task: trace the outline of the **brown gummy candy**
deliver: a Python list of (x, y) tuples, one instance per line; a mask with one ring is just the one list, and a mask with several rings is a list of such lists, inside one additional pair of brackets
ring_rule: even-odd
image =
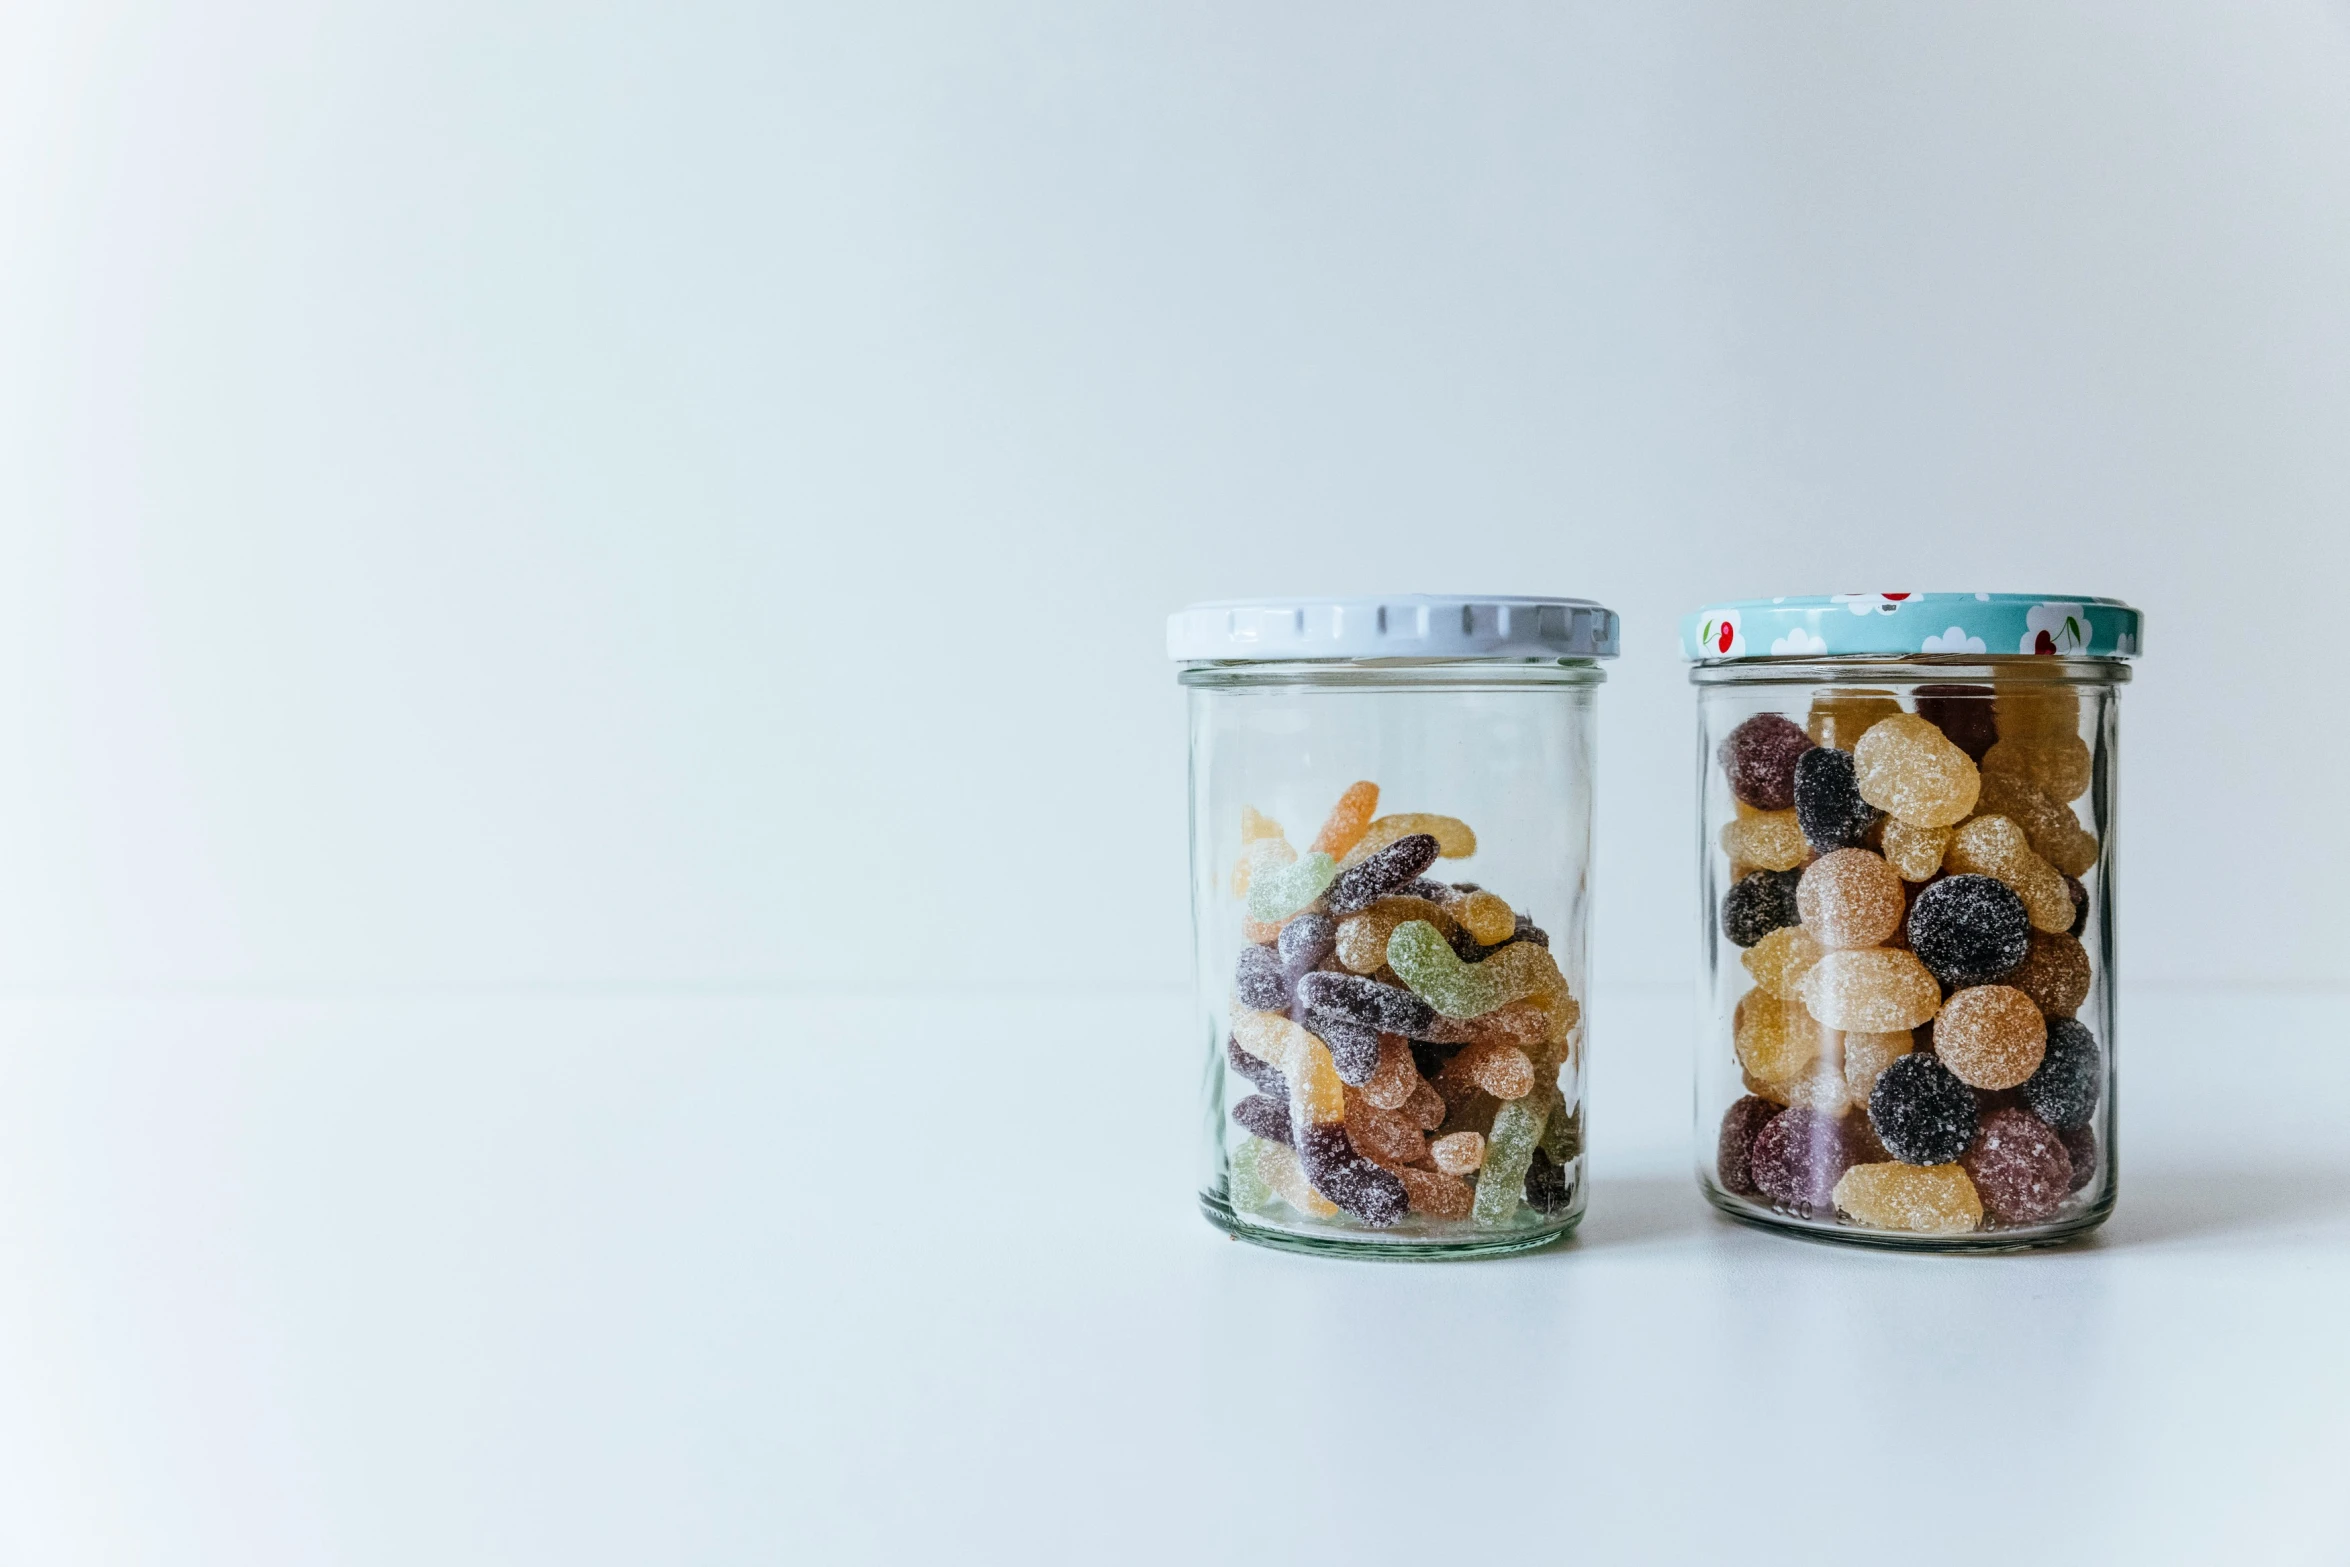
[(1998, 738), (1994, 712), (1994, 690), (1990, 686), (1961, 684), (1927, 684), (1915, 688), (1917, 711), (1978, 764)]
[(1803, 926), (1826, 949), (1865, 948), (1883, 945), (1900, 929), (1908, 904), (1902, 881), (1883, 858), (1865, 849), (1840, 849), (1821, 857), (1805, 870), (1797, 888), (1797, 904)]
[(2073, 1017), (2088, 997), (2092, 984), (2092, 969), (2084, 946), (2070, 934), (2033, 930), (2025, 960), (2003, 978), (2003, 982), (2025, 993), (2045, 1017)]
[(2040, 1011), (2023, 992), (2003, 983), (1961, 989), (1947, 1000), (1935, 1020), (1934, 1049), (1946, 1068), (1974, 1089), (2011, 1089), (2025, 1082), (2038, 1067), (2046, 1051), (2047, 1029)]
[(1411, 1212), (1433, 1218), (1466, 1219), (1472, 1211), (1474, 1196), (1473, 1186), (1455, 1176), (1436, 1170), (1402, 1167), (1393, 1172), (1404, 1188)]
[(1807, 718), (1806, 733), (1816, 745), (1851, 752), (1861, 736), (1878, 721), (1901, 713), (1900, 703), (1891, 693), (1883, 690), (1830, 688), (1814, 693)]

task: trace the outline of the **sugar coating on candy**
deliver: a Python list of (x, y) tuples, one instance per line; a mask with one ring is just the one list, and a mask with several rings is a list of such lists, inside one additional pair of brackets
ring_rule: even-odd
[(1854, 763), (1851, 753), (1822, 745), (1804, 753), (1797, 762), (1794, 778), (1794, 813), (1801, 835), (1816, 849), (1823, 851), (1862, 845), (1884, 815), (1860, 797)]
[(1394, 1174), (1356, 1152), (1342, 1124), (1310, 1123), (1298, 1124), (1293, 1117), (1293, 1133), (1299, 1161), (1314, 1189), (1359, 1222), (1375, 1229), (1399, 1223), (1409, 1210), (1403, 1185)]
[(1942, 868), (1943, 858), (1953, 830), (1949, 827), (1921, 828), (1889, 816), (1886, 821), (1878, 844), (1886, 861), (1906, 882), (1921, 883), (1931, 880)]
[(1819, 1023), (1840, 1031), (1889, 1032), (1913, 1028), (1931, 1019), (1939, 1008), (1942, 990), (1914, 953), (1894, 947), (1830, 951), (1805, 975), (1800, 987), (1804, 1006)]
[(1456, 929), (1452, 916), (1434, 902), (1424, 898), (1399, 895), (1381, 899), (1364, 910), (1338, 921), (1335, 953), (1344, 966), (1355, 973), (1369, 974), (1385, 966), (1387, 942), (1395, 927), (1408, 920), (1424, 920), (1434, 925), (1449, 939)]
[(1401, 1110), (1410, 1100), (1421, 1080), (1409, 1042), (1400, 1035), (1385, 1032), (1380, 1036), (1378, 1062), (1372, 1073), (1361, 1085), (1361, 1092), (1367, 1101), (1382, 1109)]
[(1510, 1222), (1522, 1202), (1525, 1176), (1544, 1129), (1551, 1106), (1549, 1095), (1530, 1095), (1522, 1099), (1500, 1103), (1487, 1134), (1486, 1157), (1478, 1175), (1472, 1217), (1481, 1226), (1496, 1227)]
[(1777, 928), (1741, 953), (1741, 962), (1763, 992), (1782, 1000), (1800, 1000), (1800, 981), (1824, 952), (1817, 940), (1800, 925)]
[(1450, 1175), (1463, 1176), (1475, 1173), (1482, 1165), (1485, 1154), (1485, 1138), (1480, 1134), (1469, 1130), (1437, 1138), (1429, 1144), (1430, 1156), (1438, 1169)]
[(1234, 1211), (1261, 1215), (1271, 1208), (1276, 1196), (1262, 1169), (1262, 1141), (1253, 1137), (1243, 1137), (1232, 1151), (1228, 1162), (1228, 1200)]
[(1523, 1188), (1523, 1199), (1528, 1207), (1545, 1218), (1556, 1217), (1567, 1209), (1571, 1192), (1568, 1174), (1564, 1167), (1551, 1159), (1538, 1145), (1531, 1155)]
[(1975, 817), (1956, 829), (1946, 850), (1943, 864), (1950, 873), (1989, 875), (2011, 887), (2022, 900), (2031, 923), (2039, 929), (2060, 932), (2068, 929), (2076, 915), (2060, 874), (2031, 850), (2025, 832), (2008, 818), (1992, 815)]
[(2071, 1161), (2072, 1174), (2068, 1186), (2068, 1193), (2081, 1191), (2095, 1178), (2099, 1145), (2093, 1128), (2084, 1125), (2079, 1127), (2058, 1129), (2058, 1136), (2065, 1146)]
[(1327, 908), (1337, 916), (1355, 913), (1411, 884), (1437, 857), (1437, 840), (1429, 834), (1415, 834), (1404, 837), (1345, 871), (1328, 884)]
[(1279, 822), (1259, 812), (1252, 806), (1243, 805), (1241, 816), (1241, 840), (1245, 843), (1259, 839), (1285, 837), (1284, 832)]
[(1417, 1128), (1423, 1131), (1436, 1131), (1448, 1117), (1448, 1103), (1424, 1076), (1413, 1089), (1401, 1112)]
[(1798, 885), (1798, 911), (1803, 925), (1825, 949), (1876, 947), (1886, 942), (1900, 927), (1908, 902), (1901, 879), (1881, 857), (1865, 849), (1851, 848), (1825, 854), (1802, 873)]
[(1227, 1062), (1232, 1069), (1263, 1093), (1286, 1098), (1286, 1081), (1277, 1063), (1253, 1054), (1241, 1047), (1236, 1037), (1227, 1037)]
[(1285, 1098), (1279, 1100), (1260, 1094), (1246, 1097), (1234, 1105), (1230, 1113), (1235, 1122), (1257, 1137), (1285, 1144), (1292, 1141), (1289, 1107)]
[(1335, 948), (1336, 922), (1324, 914), (1306, 913), (1295, 917), (1283, 926), (1276, 940), (1276, 951), (1282, 965), (1292, 982), (1313, 968)]
[(1548, 1118), (1539, 1147), (1561, 1166), (1570, 1164), (1582, 1154), (1582, 1108), (1579, 1103), (1571, 1113), (1563, 1114), (1555, 1106)]
[[(1540, 1046), (1552, 1022), (1551, 1013), (1539, 1002), (1520, 1000), (1467, 1020), (1439, 1017), (1414, 1038), (1440, 1044), (1462, 1044), (1492, 1042), (1515, 1045), (1532, 1055)], [(1561, 1005), (1572, 1007), (1573, 1001), (1562, 999)]]
[(1247, 889), (1247, 907), (1250, 918), (1261, 921), (1280, 921), (1310, 905), (1330, 887), (1337, 874), (1336, 859), (1325, 853), (1312, 853), (1298, 859), (1295, 863), (1257, 869)]
[(2037, 1069), (2021, 1084), (2019, 1097), (2036, 1117), (2063, 1132), (2085, 1127), (2093, 1118), (2102, 1091), (2103, 1063), (2094, 1035), (2074, 1018), (2065, 1017), (2048, 1020), (2046, 1049)]
[(1934, 683), (1915, 688), (1917, 713), (1935, 725), (1952, 742), (1979, 764), (1998, 737), (1994, 709), (1994, 689), (1984, 685)]
[(2087, 927), (2089, 908), (2089, 896), (2084, 885), (2073, 875), (2065, 874), (2064, 879), (2068, 894), (2074, 903), (2075, 911), (2075, 920), (2066, 933), (2077, 939)]
[(1731, 861), (1773, 871), (1790, 871), (1804, 865), (1811, 850), (1792, 810), (1750, 814), (1726, 823), (1718, 837), (1722, 848)]
[(1468, 824), (1456, 818), (1430, 813), (1407, 813), (1382, 816), (1371, 821), (1361, 838), (1343, 855), (1342, 864), (1349, 867), (1408, 835), (1424, 834), (1437, 838), (1441, 857), (1460, 858), (1474, 856), (1477, 846), (1475, 834)]
[(2072, 1186), (2070, 1154), (2054, 1130), (2022, 1109), (2003, 1109), (1984, 1118), (1976, 1140), (1959, 1162), (1972, 1182), (1986, 1214), (1996, 1225), (2013, 1226), (2036, 1224), (2054, 1215)]
[(1749, 1166), (1749, 1152), (1755, 1137), (1779, 1112), (1781, 1107), (1762, 1097), (1749, 1095), (1734, 1102), (1724, 1115), (1717, 1141), (1717, 1177), (1725, 1190), (1738, 1195), (1755, 1195), (1759, 1191), (1752, 1179)]
[(1351, 1146), (1358, 1154), (1380, 1164), (1392, 1167), (1422, 1162), (1427, 1156), (1427, 1139), (1404, 1116), (1372, 1106), (1356, 1092), (1347, 1093), (1344, 1126)]
[(1896, 1161), (1917, 1166), (1945, 1165), (1957, 1159), (1972, 1142), (1978, 1129), (1978, 1111), (1974, 1093), (1931, 1053), (1913, 1052), (1889, 1063), (1878, 1076), (1868, 1101), (1868, 1120), (1875, 1135)]
[(1856, 1222), (1879, 1229), (1924, 1234), (1967, 1233), (1981, 1227), (1984, 1207), (1966, 1172), (1954, 1162), (1923, 1168), (1897, 1162), (1855, 1165), (1842, 1176), (1833, 1190), (1833, 1205)]
[(1495, 895), (1479, 889), (1461, 895), (1446, 908), (1461, 927), (1480, 944), (1499, 945), (1511, 939), (1516, 931), (1517, 917), (1506, 902)]
[(1234, 897), (1245, 897), (1250, 893), (1255, 877), (1262, 872), (1293, 864), (1298, 858), (1296, 850), (1283, 839), (1275, 837), (1246, 840), (1231, 874), (1231, 889)]
[(1287, 1009), (1291, 1001), (1290, 984), (1274, 949), (1252, 944), (1243, 946), (1238, 953), (1234, 981), (1234, 992), (1245, 1006), (1253, 1009), (1275, 1011)]
[(2026, 1081), (2041, 1064), (2047, 1041), (2046, 1024), (2039, 1010), (2023, 992), (2005, 984), (1988, 984), (1960, 990), (1948, 997), (1935, 1021), (1934, 1049), (1951, 1072), (1973, 1087), (1994, 1090), (2012, 1088)]
[(1827, 1211), (1837, 1182), (1850, 1161), (1838, 1119), (1803, 1108), (1790, 1108), (1773, 1117), (1755, 1136), (1748, 1152), (1749, 1178), (1759, 1193), (1777, 1205), (1800, 1213), (1817, 1214)]
[(1469, 1218), (1473, 1205), (1473, 1189), (1466, 1181), (1445, 1172), (1406, 1167), (1393, 1172), (1405, 1188), (1411, 1212), (1430, 1218), (1457, 1220)]
[(1521, 1098), (1535, 1089), (1536, 1075), (1532, 1060), (1524, 1051), (1509, 1045), (1488, 1042), (1465, 1045), (1434, 1079), (1437, 1087), (1449, 1102), (1464, 1097), (1473, 1087), (1507, 1101)]
[(1304, 1022), (1310, 1033), (1325, 1045), (1339, 1079), (1348, 1086), (1357, 1086), (1368, 1081), (1378, 1068), (1383, 1034), (1375, 1024), (1366, 1023), (1338, 1014), (1304, 1011)]
[(1796, 894), (1800, 876), (1795, 871), (1756, 871), (1737, 881), (1725, 895), (1721, 912), (1721, 927), (1726, 937), (1739, 947), (1751, 947), (1773, 930), (1800, 923)]
[(1513, 943), (1476, 965), (1463, 963), (1433, 926), (1418, 920), (1399, 925), (1389, 939), (1389, 965), (1410, 988), (1445, 1016), (1457, 1019), (1477, 1017), (1528, 997), (1564, 994), (1565, 982), (1547, 949), (1530, 943)]
[(2030, 741), (2003, 740), (1992, 747), (1981, 763), (1986, 772), (2026, 780), (2060, 806), (2084, 796), (2093, 782), (2093, 757), (2088, 745), (2075, 734), (2046, 740)]
[(2023, 828), (2034, 852), (2063, 874), (2082, 876), (2096, 863), (2099, 851), (2097, 839), (2067, 806), (2055, 802), (2030, 782), (2014, 777), (1986, 772), (1976, 809), (1979, 814), (2004, 816)]
[(1287, 1145), (1256, 1140), (1253, 1144), (1253, 1174), (1284, 1202), (1305, 1216), (1317, 1219), (1334, 1218), (1339, 1211), (1338, 1207), (1313, 1189), (1293, 1148)]
[(1728, 734), (1717, 748), (1717, 758), (1727, 775), (1734, 797), (1741, 803), (1765, 811), (1788, 810), (1793, 804), (1793, 771), (1798, 758), (1814, 744), (1803, 730), (1781, 715), (1766, 712), (1747, 719)]
[(1843, 1067), (1847, 1097), (1850, 1103), (1865, 1110), (1878, 1077), (1896, 1060), (1912, 1051), (1915, 1038), (1908, 1030), (1878, 1033), (1848, 1032), (1841, 1036)]
[(1913, 714), (1897, 714), (1873, 725), (1855, 747), (1856, 782), (1863, 799), (1876, 808), (1920, 827), (1951, 826), (1961, 821), (1973, 810), (1981, 786), (1977, 764), (1928, 721)]
[(1379, 794), (1379, 787), (1371, 781), (1359, 781), (1349, 786), (1342, 794), (1309, 847), (1309, 852), (1325, 853), (1335, 857), (1343, 856), (1360, 838), (1375, 815)]
[(1340, 973), (1318, 972), (1305, 975), (1296, 984), (1297, 1003), (1310, 1012), (1341, 1016), (1370, 1025), (1379, 1030), (1414, 1037), (1434, 1019), (1435, 1014), (1427, 1003), (1403, 987), (1381, 983), (1371, 977)]
[(2086, 950), (2072, 935), (2034, 930), (2024, 960), (2002, 981), (2025, 993), (2047, 1018), (2071, 1018), (2086, 1000), (2092, 987), (2092, 970)]
[[(1800, 1029), (1815, 1047), (1810, 1059), (1784, 1076), (1766, 1076), (1743, 1064), (1743, 1078), (1749, 1093), (1788, 1107), (1809, 1109), (1830, 1116), (1841, 1115), (1850, 1105), (1842, 1061), (1842, 1033), (1823, 1029), (1804, 1015), (1799, 1020), (1790, 1019), (1791, 1029)], [(1786, 1006), (1799, 1007), (1800, 1003), (1781, 1003)]]
[(1890, 692), (1876, 689), (1826, 688), (1813, 694), (1806, 722), (1807, 736), (1820, 747), (1852, 752), (1862, 734), (1882, 719), (1901, 713), (1900, 703)]
[(1999, 980), (2023, 962), (2030, 949), (2031, 927), (2025, 906), (2017, 894), (2000, 880), (1974, 873), (1947, 876), (1919, 890), (1908, 913), (1907, 930), (1910, 948), (1941, 983), (1955, 989)]
[(1790, 1081), (1815, 1059), (1820, 1049), (1820, 1031), (1801, 1001), (1781, 1001), (1757, 990), (1740, 999), (1733, 1017), (1734, 1048), (1740, 1064), (1757, 1077), (1772, 1082)]

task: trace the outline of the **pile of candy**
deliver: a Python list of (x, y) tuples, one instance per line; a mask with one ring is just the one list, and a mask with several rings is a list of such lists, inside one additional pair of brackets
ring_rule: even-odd
[(1580, 1107), (1570, 1113), (1558, 1081), (1572, 1053), (1580, 1011), (1539, 927), (1476, 883), (1440, 883), (1424, 876), (1438, 859), (1473, 855), (1476, 834), (1457, 818), (1418, 814), (1376, 816), (1379, 788), (1366, 780), (1348, 788), (1302, 856), (1273, 821), (1246, 807), (1231, 891), (1246, 902), (1225, 1061), (1257, 1090), (1229, 1109), (1245, 1135), (1230, 1152), (1230, 1204), (1237, 1213), (1290, 1227), (1300, 1217), (1328, 1225), (1439, 1234), (1543, 1225), (1568, 1208), (1581, 1139)]
[(1720, 1124), (1717, 1172), (1722, 1188), (1800, 1216), (1889, 1230), (1939, 1234), (2042, 1226), (2095, 1177), (2099, 1151), (2092, 1125), (2105, 1075), (2097, 1041), (2075, 1016), (2092, 991), (2082, 876), (2096, 864), (2099, 845), (2071, 808), (2093, 781), (2075, 691), (2065, 686), (1926, 686), (1911, 714), (1887, 691), (1825, 690), (1815, 695), (1805, 727), (1768, 712), (1739, 724), (1718, 749), (1739, 813), (1720, 834), (1732, 882), (1720, 908), (1721, 926), (1755, 983), (1735, 1009), (1731, 1040), (1747, 1091)]

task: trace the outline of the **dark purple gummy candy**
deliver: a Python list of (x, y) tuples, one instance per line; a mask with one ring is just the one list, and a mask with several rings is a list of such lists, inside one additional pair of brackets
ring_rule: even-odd
[(1331, 1052), (1334, 1067), (1342, 1082), (1356, 1086), (1368, 1082), (1377, 1071), (1380, 1033), (1377, 1027), (1337, 1013), (1304, 1011), (1303, 1025), (1324, 1042)]
[(1291, 980), (1283, 971), (1283, 965), (1273, 949), (1251, 943), (1240, 948), (1236, 964), (1234, 983), (1235, 992), (1243, 1005), (1259, 1011), (1285, 1011), (1291, 1003)]
[(1940, 729), (1946, 737), (1978, 764), (1997, 738), (1991, 686), (1959, 684), (1929, 684), (1916, 687), (1916, 712)]
[(2039, 1119), (2060, 1130), (2084, 1126), (2092, 1119), (2101, 1093), (2102, 1063), (2097, 1043), (2089, 1029), (2074, 1018), (2048, 1018), (2046, 1050), (2039, 1066), (2018, 1091), (2022, 1103)]
[(1284, 1100), (1276, 1100), (1266, 1095), (1253, 1095), (1239, 1101), (1231, 1111), (1233, 1120), (1253, 1135), (1287, 1145), (1292, 1142), (1289, 1104)]
[(1313, 969), (1334, 950), (1336, 938), (1336, 921), (1326, 914), (1308, 913), (1297, 916), (1282, 927), (1277, 938), (1276, 949), (1281, 967), (1291, 982)]
[(2021, 964), (2029, 949), (2031, 927), (2021, 898), (2011, 889), (1992, 877), (1971, 874), (1945, 876), (1919, 890), (1908, 914), (1907, 929), (1910, 948), (1945, 987), (1954, 990), (1995, 981)]
[(1367, 1226), (1389, 1227), (1402, 1219), (1409, 1208), (1405, 1188), (1396, 1176), (1356, 1154), (1339, 1123), (1317, 1123), (1306, 1126), (1296, 1142), (1301, 1165), (1313, 1189)]
[(1227, 1040), (1227, 1060), (1231, 1068), (1265, 1094), (1285, 1098), (1287, 1091), (1285, 1079), (1279, 1069), (1242, 1049), (1232, 1037)]
[(1758, 1096), (1747, 1095), (1734, 1103), (1725, 1114), (1718, 1138), (1717, 1175), (1724, 1189), (1738, 1195), (1756, 1195), (1757, 1189), (1750, 1173), (1749, 1154), (1754, 1138), (1768, 1122), (1780, 1112), (1780, 1107)]
[(2056, 1211), (2071, 1188), (2071, 1156), (2055, 1131), (2033, 1115), (2018, 1109), (2004, 1109), (1984, 1119), (1977, 1137), (1960, 1161), (1973, 1183), (1989, 1218), (2000, 1226), (2028, 1225), (2044, 1221)]
[(1741, 948), (1753, 946), (1774, 930), (1801, 923), (1796, 894), (1801, 875), (1800, 871), (1755, 871), (1740, 880), (1725, 894), (1721, 912), (1721, 927), (1726, 937)]
[(1414, 1040), (1409, 1043), (1416, 1069), (1421, 1077), (1432, 1082), (1464, 1045), (1450, 1043), (1436, 1043)]
[(1794, 1108), (1778, 1112), (1755, 1136), (1748, 1152), (1749, 1177), (1758, 1192), (1779, 1206), (1802, 1213), (1822, 1215), (1832, 1210), (1832, 1190), (1851, 1162), (1838, 1121), (1808, 1109)]
[(1943, 1164), (1956, 1160), (1973, 1141), (1979, 1126), (1977, 1103), (1971, 1088), (1949, 1071), (1934, 1055), (1912, 1052), (1890, 1063), (1879, 1076), (1869, 1100), (1868, 1119), (1879, 1140), (1895, 1160), (1922, 1167)]
[(1785, 810), (1794, 804), (1794, 771), (1801, 754), (1815, 747), (1803, 729), (1779, 714), (1765, 713), (1749, 718), (1726, 735), (1716, 753), (1727, 774), (1733, 793), (1741, 801), (1762, 810)]
[(2075, 909), (2075, 918), (2067, 933), (2078, 939), (2086, 927), (2089, 913), (2089, 896), (2083, 884), (2073, 876), (2064, 873), (2063, 879)]
[(1794, 769), (1793, 797), (1798, 826), (1808, 844), (1824, 853), (1842, 848), (1862, 846), (1868, 833), (1883, 814), (1863, 800), (1858, 790), (1853, 755), (1842, 750), (1816, 746), (1800, 755)]
[(1305, 975), (1297, 983), (1296, 994), (1299, 1005), (1313, 1014), (1342, 1016), (1377, 1029), (1409, 1035), (1425, 1030), (1436, 1019), (1434, 1009), (1411, 991), (1358, 975), (1318, 972)]
[(2076, 1192), (2086, 1187), (2095, 1176), (2098, 1156), (2098, 1143), (2093, 1128), (2086, 1126), (2071, 1128), (2059, 1128), (2057, 1135), (2065, 1146), (2071, 1161), (2072, 1172), (2068, 1191)]
[(1567, 1172), (1563, 1166), (1555, 1162), (1538, 1147), (1532, 1154), (1525, 1179), (1523, 1195), (1527, 1205), (1544, 1218), (1555, 1217), (1566, 1209), (1570, 1193)]
[(1332, 914), (1342, 915), (1357, 912), (1384, 896), (1391, 895), (1417, 879), (1438, 857), (1438, 842), (1432, 834), (1411, 834), (1373, 854), (1339, 876), (1326, 894), (1325, 905)]

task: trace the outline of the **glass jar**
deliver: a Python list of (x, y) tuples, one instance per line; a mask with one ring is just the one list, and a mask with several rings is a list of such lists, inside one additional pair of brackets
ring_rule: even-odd
[(1683, 623), (1699, 699), (1703, 958), (1696, 1072), (1699, 1182), (1708, 1199), (1731, 1217), (1810, 1236), (1922, 1249), (2014, 1249), (2060, 1243), (2103, 1223), (2115, 1202), (2114, 809), (2117, 698), (2139, 644), (2140, 615), (2116, 600), (1979, 594), (1854, 594), (1713, 605)]
[(1538, 1247), (1572, 1230), (1585, 1206), (1582, 1153), (1583, 1025), (1593, 772), (1592, 700), (1619, 633), (1612, 611), (1572, 599), (1408, 597), (1231, 602), (1195, 606), (1170, 617), (1169, 647), (1189, 696), (1192, 901), (1200, 1037), (1205, 1053), (1200, 1203), (1210, 1222), (1245, 1240), (1294, 1249), (1380, 1257), (1491, 1255)]

